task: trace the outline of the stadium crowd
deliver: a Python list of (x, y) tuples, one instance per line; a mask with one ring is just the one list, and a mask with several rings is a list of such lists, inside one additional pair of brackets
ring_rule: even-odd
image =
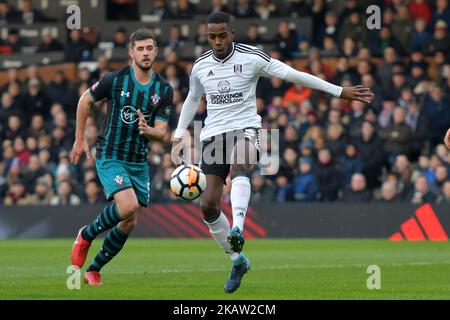
[[(450, 203), (449, 152), (441, 142), (450, 124), (450, 39), (448, 33), (450, 22), (450, 7), (447, 0), (437, 0), (434, 6), (424, 0), (382, 0), (382, 26), (380, 30), (367, 30), (361, 1), (348, 0), (340, 11), (334, 11), (326, 1), (291, 0), (288, 16), (313, 16), (313, 37), (309, 39), (297, 35), (286, 20), (280, 23), (271, 56), (284, 61), (306, 56), (308, 61), (305, 71), (342, 86), (362, 84), (375, 92), (375, 100), (368, 105), (355, 101), (349, 102), (274, 78), (260, 78), (257, 90), (257, 107), (265, 129), (279, 129), (280, 142), (269, 145), (267, 152), (279, 152), (281, 168), (272, 175), (261, 175), (257, 169), (252, 177), (252, 203), (329, 201), (364, 202)], [(17, 69), (8, 69), (8, 83), (0, 89), (0, 203), (8, 205), (30, 205), (34, 204), (73, 205), (106, 201), (95, 171), (95, 162), (93, 158), (76, 167), (70, 164), (69, 155), (74, 139), (76, 105), (80, 95), (110, 69), (110, 62), (102, 56), (95, 71), (80, 68), (77, 83), (70, 83), (63, 72), (56, 72), (51, 83), (44, 83), (39, 75), (39, 66), (28, 66), (26, 80), (20, 82)], [(174, 88), (174, 104), (176, 111), (172, 116), (171, 128), (175, 128), (182, 104), (188, 91), (190, 63), (186, 66), (179, 63), (176, 49), (181, 40), (179, 32), (173, 31), (174, 37), (160, 43), (160, 47), (170, 47), (164, 57), (165, 64), (161, 72)], [(167, 185), (174, 167), (170, 155), (171, 142), (169, 134), (164, 143), (152, 141), (149, 156), (151, 167), (151, 198), (154, 203), (175, 199)], [(274, 1), (266, 0), (254, 1), (246, 0), (230, 1), (227, 7), (220, 1), (211, 0), (212, 6), (230, 12), (237, 18), (276, 16), (280, 14)], [(43, 50), (67, 50), (67, 61), (81, 61), (88, 58), (99, 39), (93, 34), (72, 30), (68, 47), (52, 44), (55, 40), (49, 35)], [(180, 19), (192, 17), (197, 9), (186, 0), (179, 0), (177, 10), (169, 9), (165, 0), (155, 0), (153, 11), (164, 19)], [(106, 111), (106, 104), (100, 103), (93, 108), (89, 118), (86, 133), (88, 143), (93, 149)], [(0, 26), (11, 17), (24, 19), (4, 0), (0, 0)], [(21, 47), (19, 35), (10, 32), (5, 43), (14, 53)], [(257, 25), (251, 28), (243, 42), (256, 45), (261, 43)], [(128, 31), (120, 28), (114, 41), (118, 47), (127, 43)], [(202, 44), (207, 43), (204, 25), (200, 23), (196, 42)], [(206, 117), (206, 104), (203, 100), (195, 119), (202, 122)], [(135, 19), (125, 13), (134, 11), (123, 9), (123, 15), (111, 19)], [(231, 183), (226, 184), (223, 200), (228, 200)], [(336, 65), (332, 68), (325, 60), (333, 57)], [(125, 5), (133, 6), (137, 1), (128, 1)]]

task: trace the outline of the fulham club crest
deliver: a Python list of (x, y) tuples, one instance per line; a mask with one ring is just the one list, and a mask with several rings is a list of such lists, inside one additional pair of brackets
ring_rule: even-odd
[(242, 71), (242, 65), (240, 64), (236, 64), (238, 65), (234, 65), (234, 73), (237, 75), (241, 73)]

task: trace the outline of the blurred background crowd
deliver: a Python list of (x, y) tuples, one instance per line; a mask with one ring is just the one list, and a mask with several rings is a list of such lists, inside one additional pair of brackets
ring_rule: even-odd
[[(237, 19), (259, 18), (262, 26), (269, 17), (313, 17), (312, 37), (300, 36), (288, 21), (280, 20), (277, 36), (270, 40), (260, 38), (258, 23), (248, 29), (246, 37), (236, 40), (253, 45), (271, 42), (270, 56), (296, 66), (296, 60), (303, 61), (301, 70), (342, 86), (363, 85), (375, 92), (375, 100), (369, 105), (358, 102), (349, 102), (275, 78), (260, 78), (257, 90), (257, 109), (263, 120), (263, 129), (279, 129), (280, 141), (267, 147), (267, 152), (278, 152), (280, 156), (280, 169), (272, 175), (261, 175), (258, 169), (252, 176), (253, 202), (309, 202), (313, 201), (439, 203), (450, 203), (449, 152), (441, 142), (450, 124), (450, 39), (447, 31), (450, 26), (450, 8), (448, 0), (325, 1), (321, 0), (298, 0), (284, 1), (262, 0), (211, 0), (208, 7), (200, 7), (187, 0), (170, 1), (154, 0), (151, 13), (163, 20), (174, 20), (169, 39), (159, 39), (159, 46), (164, 52), (158, 70), (170, 83), (175, 90), (174, 101), (176, 112), (172, 115), (171, 128), (175, 129), (182, 104), (189, 89), (189, 72), (193, 61), (182, 61), (178, 57), (184, 39), (175, 20), (191, 19), (218, 9), (231, 13)], [(103, 190), (96, 175), (94, 159), (84, 160), (80, 166), (70, 165), (69, 157), (74, 139), (76, 106), (80, 94), (112, 68), (112, 62), (105, 57), (99, 57), (96, 70), (78, 68), (77, 82), (71, 82), (62, 70), (54, 72), (51, 82), (44, 82), (39, 65), (26, 66), (26, 77), (20, 77), (17, 69), (11, 68), (5, 73), (8, 79), (0, 89), (0, 203), (8, 205), (71, 205), (105, 202)], [(174, 199), (167, 185), (174, 167), (170, 155), (170, 133), (164, 143), (152, 142), (149, 157), (152, 178), (151, 189), (151, 202), (162, 202)], [(67, 44), (44, 33), (38, 51), (65, 51), (66, 61), (75, 63), (92, 59), (91, 53), (98, 43), (100, 35), (74, 30), (69, 33)], [(34, 8), (31, 1), (24, 0), (20, 10), (4, 0), (0, 0), (0, 26), (15, 22), (30, 24), (52, 20)], [(138, 0), (109, 0), (105, 17), (110, 20), (137, 20)], [(98, 103), (91, 109), (85, 137), (94, 150), (99, 128), (105, 117), (106, 103)], [(0, 38), (0, 56), (20, 51), (25, 44), (16, 29), (11, 29), (4, 40)], [(381, 29), (369, 30), (366, 25), (365, 7), (376, 2), (382, 10)], [(113, 45), (126, 47), (131, 30), (117, 28)], [(198, 44), (207, 45), (203, 18), (194, 41)], [(204, 99), (194, 120), (203, 121), (206, 117), (206, 104)], [(228, 200), (231, 183), (226, 183), (223, 199)]]

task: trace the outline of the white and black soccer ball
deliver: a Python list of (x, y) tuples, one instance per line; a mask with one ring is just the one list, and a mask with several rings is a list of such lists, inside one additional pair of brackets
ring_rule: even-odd
[(191, 201), (197, 199), (206, 188), (206, 177), (202, 170), (198, 166), (192, 165), (181, 165), (175, 169), (171, 176), (170, 183), (170, 188), (173, 193), (178, 197), (182, 199), (187, 201)]

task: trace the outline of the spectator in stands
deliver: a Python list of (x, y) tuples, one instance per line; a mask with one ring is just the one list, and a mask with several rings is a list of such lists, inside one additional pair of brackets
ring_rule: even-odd
[(289, 202), (294, 200), (294, 197), (292, 185), (289, 181), (287, 177), (283, 175), (278, 175), (276, 178), (275, 182), (274, 201), (277, 203), (282, 203)]
[(274, 198), (274, 190), (272, 185), (272, 182), (268, 183), (264, 178), (264, 177), (256, 173), (255, 173), (251, 180), (252, 188), (252, 192), (250, 201), (250, 205), (261, 204), (267, 204), (272, 202)]
[(8, 118), (12, 115), (19, 115), (21, 114), (21, 110), (17, 104), (14, 101), (10, 93), (6, 92), (5, 92), (1, 95), (0, 108), (0, 132), (2, 131), (3, 125), (7, 124)]
[(400, 200), (398, 196), (397, 191), (396, 184), (392, 181), (386, 181), (382, 184), (381, 191), (381, 197), (380, 202), (385, 203), (392, 203), (399, 202)]
[(294, 57), (298, 50), (297, 45), (297, 35), (296, 31), (291, 29), (287, 20), (283, 20), (279, 22), (278, 28), (278, 32), (276, 36), (273, 40), (275, 44), (277, 49), (281, 54), (284, 59), (288, 59)]
[(317, 46), (321, 46), (324, 42), (324, 38), (328, 37), (335, 41), (336, 45), (337, 44), (339, 32), (339, 28), (337, 16), (335, 12), (333, 11), (328, 11), (325, 16), (325, 22), (322, 26), (321, 24), (319, 31), (318, 29), (318, 35), (316, 36), (317, 42), (313, 43)]
[(290, 16), (295, 18), (300, 17), (307, 17), (311, 15), (311, 10), (310, 6), (307, 2), (306, 0), (290, 0), (289, 8), (288, 9), (288, 13)]
[(127, 32), (125, 28), (124, 27), (120, 27), (115, 31), (114, 36), (114, 41), (113, 39), (114, 47), (117, 48), (127, 48), (129, 39), (128, 38)]
[(195, 37), (195, 43), (198, 45), (204, 45), (204, 46), (208, 45), (208, 41), (206, 31), (206, 23), (202, 22), (198, 24), (197, 33)]
[(8, 2), (8, 0), (0, 0), (0, 27), (5, 26), (9, 24), (17, 22), (19, 18), (18, 13)]
[(54, 191), (45, 177), (42, 176), (37, 179), (34, 190), (34, 193), (29, 195), (27, 201), (29, 205), (50, 205), (51, 199), (52, 199), (54, 195)]
[(107, 16), (107, 20), (139, 20), (139, 4), (137, 0), (107, 0), (106, 3)]
[[(340, 123), (340, 112), (336, 110), (330, 110), (328, 118), (329, 119), (328, 124), (326, 130), (326, 146), (335, 157), (339, 157), (344, 154), (345, 148), (347, 141), (345, 134), (345, 129)], [(337, 122), (330, 122), (330, 120)]]
[(82, 35), (80, 30), (75, 29), (70, 31), (70, 38), (68, 42), (67, 47), (65, 51), (65, 60), (69, 62), (73, 62), (77, 63), (81, 61), (89, 60), (91, 56), (90, 47), (82, 38)]
[(428, 123), (425, 114), (421, 111), (421, 107), (416, 97), (413, 96), (407, 103), (407, 108), (405, 120), (406, 124), (411, 128), (412, 132), (412, 137), (410, 143), (410, 155), (414, 162), (417, 159), (424, 149), (429, 133), (428, 128)]
[(158, 17), (161, 21), (162, 20), (172, 19), (172, 14), (167, 5), (166, 0), (156, 0), (154, 1), (153, 2), (153, 6), (149, 13), (150, 15), (154, 15)]
[(53, 80), (47, 85), (47, 89), (48, 95), (51, 101), (55, 103), (59, 103), (65, 106), (70, 109), (74, 107), (69, 105), (72, 103), (72, 99), (74, 99), (71, 87), (70, 87), (68, 79), (66, 77), (64, 72), (58, 69), (55, 73)]
[(448, 27), (445, 21), (439, 19), (434, 26), (434, 32), (432, 38), (428, 42), (425, 49), (428, 54), (432, 54), (436, 51), (442, 51), (448, 53), (450, 50), (450, 38), (448, 35)]
[(397, 14), (395, 17), (395, 19), (391, 25), (392, 33), (395, 37), (400, 42), (401, 46), (404, 50), (403, 54), (406, 54), (410, 50), (411, 38), (412, 34), (414, 30), (414, 24), (409, 15), (408, 9), (406, 5), (400, 5), (397, 10)]
[(332, 155), (328, 149), (325, 148), (318, 151), (318, 155), (317, 164), (314, 169), (315, 176), (316, 176), (319, 187), (319, 192), (318, 199), (321, 201), (333, 201), (337, 200), (340, 183), (340, 173), (337, 167), (334, 162)]
[(295, 177), (293, 185), (294, 195), (295, 200), (301, 202), (309, 202), (316, 201), (319, 188), (316, 178), (312, 170), (313, 164), (313, 159), (310, 157), (301, 157), (298, 162), (298, 172)]
[(366, 180), (364, 175), (360, 173), (354, 173), (351, 177), (351, 185), (344, 190), (342, 200), (349, 203), (361, 203), (370, 202), (372, 199), (372, 195), (371, 190), (367, 189)]
[(440, 194), (444, 184), (449, 178), (448, 172), (448, 168), (445, 164), (440, 164), (436, 169), (434, 173), (435, 176), (435, 180), (433, 184), (430, 184), (430, 188), (433, 193), (437, 195), (439, 195)]
[(299, 84), (292, 84), (290, 88), (286, 91), (283, 97), (283, 107), (287, 108), (290, 102), (294, 102), (299, 107), (302, 103), (310, 98), (312, 93), (312, 89), (303, 86)]
[(83, 202), (91, 205), (96, 204), (101, 204), (105, 202), (105, 197), (101, 194), (101, 190), (99, 186), (96, 181), (90, 181), (85, 184), (84, 197)]
[(189, 19), (193, 19), (194, 16), (197, 12), (196, 6), (192, 4), (189, 0), (177, 0), (176, 5), (172, 13), (173, 13), (174, 19), (181, 20)]
[(437, 0), (436, 3), (436, 8), (433, 12), (431, 25), (435, 25), (438, 20), (443, 20), (449, 27), (450, 23), (450, 8), (448, 0)]
[(6, 46), (10, 47), (12, 51), (12, 53), (22, 53), (22, 51), (23, 47), (28, 46), (29, 42), (24, 39), (20, 36), (19, 30), (15, 29), (16, 28), (11, 28), (9, 31), (6, 41)]
[(81, 200), (80, 199), (77, 195), (72, 192), (72, 186), (70, 182), (66, 180), (63, 180), (59, 185), (57, 189), (57, 195), (53, 196), (50, 202), (50, 205), (57, 206), (55, 205), (61, 206), (65, 206), (69, 205), (72, 206), (81, 204)]
[(360, 135), (355, 139), (355, 144), (360, 153), (363, 163), (362, 172), (365, 176), (367, 181), (367, 187), (371, 190), (379, 186), (379, 175), (380, 175), (384, 159), (382, 143), (377, 137), (374, 124), (368, 121), (364, 121), (362, 126)]
[(361, 47), (365, 44), (366, 38), (366, 34), (367, 30), (366, 25), (362, 23), (362, 19), (359, 11), (352, 11), (347, 20), (341, 20), (343, 24), (339, 32), (339, 43), (342, 47), (344, 44), (344, 38), (351, 38), (354, 42), (356, 47)]
[(42, 176), (47, 173), (46, 169), (43, 167), (37, 155), (31, 155), (29, 159), (29, 162), (23, 173), (23, 178), (26, 183), (27, 186), (34, 186), (38, 178)]
[(43, 115), (44, 119), (48, 120), (49, 114), (49, 110), (51, 105), (51, 101), (47, 94), (42, 90), (40, 81), (36, 78), (31, 78), (28, 83), (28, 88), (27, 92), (24, 97), (24, 103), (27, 123), (34, 114), (38, 113)]
[(429, 185), (426, 177), (422, 176), (416, 180), (415, 185), (414, 192), (410, 200), (411, 203), (417, 205), (421, 205), (427, 203), (431, 203), (429, 204), (435, 203), (436, 199), (436, 195), (430, 191)]
[(172, 51), (176, 52), (177, 54), (178, 55), (185, 45), (185, 38), (182, 34), (180, 25), (176, 24), (175, 24), (170, 27), (169, 34), (169, 36), (167, 40), (167, 44), (165, 50), (165, 55)]
[(261, 44), (264, 42), (258, 30), (258, 25), (256, 24), (252, 24), (248, 27), (245, 38), (242, 41), (242, 42), (247, 44), (256, 46)]
[(257, 4), (256, 5), (256, 12), (259, 17), (263, 20), (267, 20), (269, 18), (277, 17), (278, 15), (278, 9), (276, 4), (271, 1), (273, 0), (258, 0)]
[(8, 139), (13, 141), (16, 137), (23, 136), (24, 134), (22, 127), (22, 123), (21, 118), (19, 115), (15, 114), (8, 117), (8, 124), (6, 128), (2, 131), (2, 135), (0, 140), (4, 140)]
[(30, 25), (41, 22), (46, 22), (52, 20), (48, 18), (43, 14), (43, 13), (33, 7), (31, 0), (22, 0), (22, 12), (19, 13), (20, 18), (20, 22), (26, 24), (26, 25)]
[(427, 24), (431, 22), (431, 9), (429, 5), (426, 0), (414, 0), (409, 4), (408, 8), (410, 12), (410, 15), (413, 20), (420, 18), (424, 19), (427, 23)]
[(41, 41), (38, 47), (37, 52), (42, 53), (47, 52), (62, 51), (65, 49), (64, 48), (60, 41), (52, 36), (50, 30), (46, 29), (42, 31), (41, 40)]
[(445, 181), (441, 191), (441, 195), (437, 197), (436, 203), (442, 205), (449, 205), (450, 203), (450, 181)]
[(7, 195), (4, 200), (4, 205), (10, 206), (11, 205), (28, 205), (27, 192), (26, 186), (23, 180), (17, 179), (16, 178), (10, 186), (9, 191)]
[(412, 136), (412, 131), (410, 127), (405, 123), (405, 110), (400, 107), (395, 107), (393, 114), (393, 123), (384, 128), (381, 129), (379, 134), (381, 138), (384, 142), (384, 149), (386, 153), (387, 160), (389, 164), (393, 163), (396, 156), (402, 154), (409, 155), (410, 149), (410, 143)]
[(232, 14), (237, 18), (252, 18), (257, 17), (257, 14), (254, 8), (250, 2), (250, 0), (236, 0), (233, 7)]
[(393, 69), (394, 64), (398, 61), (397, 53), (394, 48), (390, 47), (386, 47), (384, 51), (382, 64), (379, 66), (378, 71), (378, 77), (383, 87), (383, 90), (388, 91), (390, 86), (390, 82), (392, 77)]
[(391, 172), (397, 176), (397, 185), (400, 197), (408, 202), (414, 190), (414, 185), (412, 182), (412, 173), (413, 173), (410, 161), (409, 160), (406, 155), (398, 155), (395, 160), (394, 164), (392, 167)]
[(30, 151), (26, 149), (26, 146), (23, 138), (19, 136), (14, 139), (14, 141), (13, 146), (16, 158), (19, 160), (20, 164), (24, 166), (28, 166), (31, 155)]
[(414, 21), (414, 31), (411, 37), (411, 49), (413, 50), (417, 50), (425, 53), (425, 49), (428, 43), (431, 39), (431, 35), (427, 29), (426, 26), (426, 22), (424, 19), (420, 18)]
[(338, 160), (341, 176), (341, 181), (340, 188), (343, 189), (347, 188), (350, 184), (352, 178), (355, 173), (361, 173), (363, 169), (363, 162), (361, 157), (357, 154), (357, 150), (354, 144), (347, 144), (345, 147), (345, 154), (339, 157)]
[(430, 88), (430, 92), (427, 96), (422, 108), (423, 113), (426, 115), (428, 122), (429, 128), (430, 142), (432, 149), (441, 142), (442, 137), (450, 125), (450, 114), (448, 111), (450, 107), (450, 102), (444, 98), (443, 90), (440, 86), (433, 84)]

